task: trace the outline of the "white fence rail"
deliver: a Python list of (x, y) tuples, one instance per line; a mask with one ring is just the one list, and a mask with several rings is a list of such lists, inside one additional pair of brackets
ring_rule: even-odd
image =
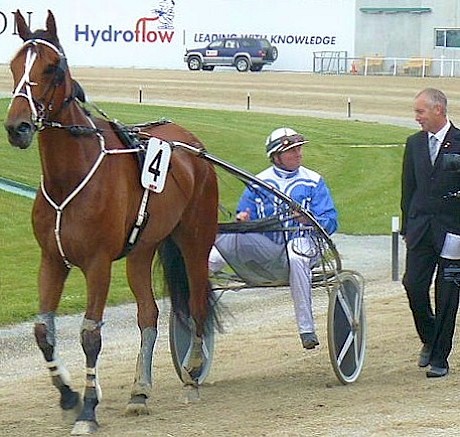
[(460, 59), (417, 57), (393, 57), (373, 56), (358, 58), (353, 58), (345, 56), (323, 55), (319, 52), (314, 54), (314, 72), (324, 74), (341, 74), (374, 75), (411, 76), (426, 77), (460, 77)]

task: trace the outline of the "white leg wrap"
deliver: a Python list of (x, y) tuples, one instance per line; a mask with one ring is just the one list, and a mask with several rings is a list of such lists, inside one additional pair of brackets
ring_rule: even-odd
[(50, 346), (55, 347), (56, 343), (56, 339), (55, 332), (56, 334), (55, 323), (55, 312), (48, 312), (50, 313), (39, 314), (36, 319), (36, 324), (45, 325), (46, 329), (46, 340)]
[(57, 387), (64, 385), (70, 386), (71, 382), (70, 374), (60, 361), (56, 347), (56, 339), (55, 316), (55, 312), (48, 312), (50, 313), (39, 314), (36, 320), (36, 324), (46, 326), (46, 342), (53, 347), (53, 357), (52, 361), (47, 361), (46, 366), (49, 370), (53, 383)]
[(137, 358), (135, 378), (131, 392), (131, 396), (144, 395), (149, 398), (152, 387), (152, 363), (153, 351), (157, 336), (157, 329), (152, 327), (146, 327), (141, 333), (141, 347)]
[(97, 377), (97, 372), (96, 368), (88, 368), (87, 366), (86, 371), (86, 380), (85, 387), (88, 388), (94, 388), (96, 392), (97, 400), (100, 402), (102, 399), (102, 390)]

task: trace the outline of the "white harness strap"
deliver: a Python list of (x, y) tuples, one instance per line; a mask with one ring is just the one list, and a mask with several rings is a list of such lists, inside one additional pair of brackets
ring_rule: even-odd
[(147, 202), (150, 190), (149, 189), (145, 189), (138, 213), (138, 216), (136, 222), (130, 235), (128, 239), (128, 244), (134, 245), (133, 244), (135, 243), (138, 236), (145, 217), (145, 212), (147, 204)]
[[(100, 151), (99, 155), (86, 176), (80, 183), (63, 201), (59, 206), (47, 192), (45, 185), (44, 177), (41, 178), (41, 190), (45, 198), (48, 202), (56, 211), (56, 218), (54, 231), (57, 245), (60, 254), (66, 267), (70, 269), (73, 265), (69, 261), (66, 256), (63, 248), (61, 236), (61, 221), (63, 210), (83, 189), (89, 182), (101, 164), (106, 155), (111, 155), (129, 153), (136, 153), (140, 151), (140, 148), (130, 149), (113, 149), (109, 150), (105, 148), (105, 139), (102, 134), (98, 132), (93, 121), (87, 116), (87, 121), (96, 132), (99, 141)], [(141, 202), (138, 214), (138, 219), (144, 216), (147, 200), (149, 190), (145, 190), (143, 198)], [(130, 240), (133, 238), (131, 234)]]
[(28, 101), (32, 114), (32, 121), (37, 127), (40, 122), (39, 112), (33, 99), (31, 87), (37, 85), (37, 83), (30, 80), (30, 74), (33, 66), (37, 58), (37, 52), (32, 48), (39, 44), (45, 45), (50, 48), (58, 54), (60, 58), (64, 57), (64, 53), (51, 43), (45, 40), (39, 39), (33, 39), (26, 42), (23, 47), (32, 45), (27, 49), (24, 70), (24, 74), (13, 92), (13, 94), (10, 106), (16, 97), (23, 97)]
[(11, 106), (14, 98), (19, 97), (24, 97), (28, 101), (31, 111), (33, 115), (33, 120), (36, 124), (38, 117), (38, 112), (32, 97), (31, 87), (38, 84), (30, 81), (30, 73), (32, 69), (34, 63), (37, 57), (37, 53), (30, 48), (27, 50), (24, 71), (24, 73), (15, 90), (14, 90), (12, 99), (9, 106)]

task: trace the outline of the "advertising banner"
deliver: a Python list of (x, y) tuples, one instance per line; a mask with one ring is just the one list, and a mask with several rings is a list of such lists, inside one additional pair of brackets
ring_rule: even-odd
[(278, 48), (279, 56), (277, 61), (266, 69), (298, 71), (313, 71), (313, 51), (346, 51), (351, 58), (354, 51), (355, 0), (240, 0), (154, 0), (120, 1), (82, 0), (70, 3), (59, 0), (45, 0), (41, 2), (26, 0), (3, 0), (0, 5), (0, 64), (7, 64), (21, 45), (15, 26), (14, 11), (20, 9), (32, 29), (44, 28), (48, 9), (52, 11), (56, 19), (59, 35), (70, 65), (102, 67), (124, 67), (166, 69), (187, 69), (183, 59), (186, 48), (204, 47), (212, 41), (222, 36), (246, 36), (265, 37)]

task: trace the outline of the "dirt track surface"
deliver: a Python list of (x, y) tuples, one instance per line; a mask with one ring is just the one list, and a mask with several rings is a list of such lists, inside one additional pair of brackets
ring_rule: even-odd
[[(153, 395), (150, 402), (151, 416), (125, 417), (123, 413), (130, 392), (139, 340), (136, 326), (134, 305), (107, 309), (103, 331), (104, 345), (99, 367), (99, 376), (103, 391), (103, 399), (98, 409), (101, 436), (410, 436), (460, 436), (460, 361), (457, 338), (450, 361), (451, 371), (449, 377), (430, 381), (416, 364), (419, 344), (405, 296), (399, 282), (391, 280), (391, 237), (348, 237), (338, 234), (335, 238), (345, 268), (359, 270), (365, 276), (368, 341), (366, 361), (359, 381), (343, 387), (332, 372), (327, 349), (326, 332), (327, 297), (317, 289), (314, 295), (315, 315), (321, 346), (315, 351), (302, 351), (296, 331), (289, 291), (285, 289), (248, 291), (224, 294), (223, 301), (233, 316), (226, 319), (226, 333), (217, 337), (212, 370), (200, 392), (201, 402), (185, 404), (180, 400), (183, 394), (170, 357), (167, 336), (168, 303), (161, 302), (161, 327), (155, 353)], [(174, 104), (180, 99), (184, 105), (245, 109), (247, 92), (251, 93), (254, 110), (283, 113), (322, 111), (321, 116), (344, 117), (347, 96), (351, 95), (362, 116), (385, 122), (411, 123), (411, 104), (413, 96), (420, 88), (430, 85), (441, 87), (452, 97), (451, 114), (458, 120), (458, 84), (455, 80), (337, 77), (268, 73), (243, 75), (231, 72), (198, 73), (131, 70), (98, 71), (90, 69), (78, 69), (74, 73), (94, 99), (136, 101), (139, 83), (144, 87), (146, 99), (151, 103)], [(0, 434), (10, 436), (64, 436), (70, 434), (71, 426), (61, 419), (57, 391), (52, 387), (40, 353), (34, 344), (31, 323), (0, 330)], [(78, 338), (80, 316), (60, 318), (57, 323), (59, 352), (73, 378), (75, 388), (82, 388), (84, 361)], [(401, 245), (400, 272), (402, 268), (403, 249)], [(96, 77), (108, 77), (102, 84)]]
[[(393, 76), (321, 75), (309, 73), (263, 71), (259, 73), (239, 73), (232, 69), (218, 68), (213, 72), (194, 72), (186, 70), (161, 70), (98, 68), (71, 67), (73, 77), (81, 83), (90, 99), (97, 101), (108, 101), (112, 100), (135, 103), (139, 102), (139, 91), (142, 90), (142, 102), (159, 105), (201, 107), (247, 111), (248, 95), (250, 96), (250, 111), (284, 114), (295, 114), (319, 117), (381, 122), (416, 127), (412, 114), (412, 104), (414, 95), (424, 87), (431, 86), (444, 90), (449, 98), (449, 112), (454, 120), (460, 120), (460, 90), (458, 78), (429, 78)], [(11, 76), (7, 65), (0, 65), (0, 96), (10, 96), (12, 88)], [(348, 99), (350, 99), (350, 117), (348, 117)]]

